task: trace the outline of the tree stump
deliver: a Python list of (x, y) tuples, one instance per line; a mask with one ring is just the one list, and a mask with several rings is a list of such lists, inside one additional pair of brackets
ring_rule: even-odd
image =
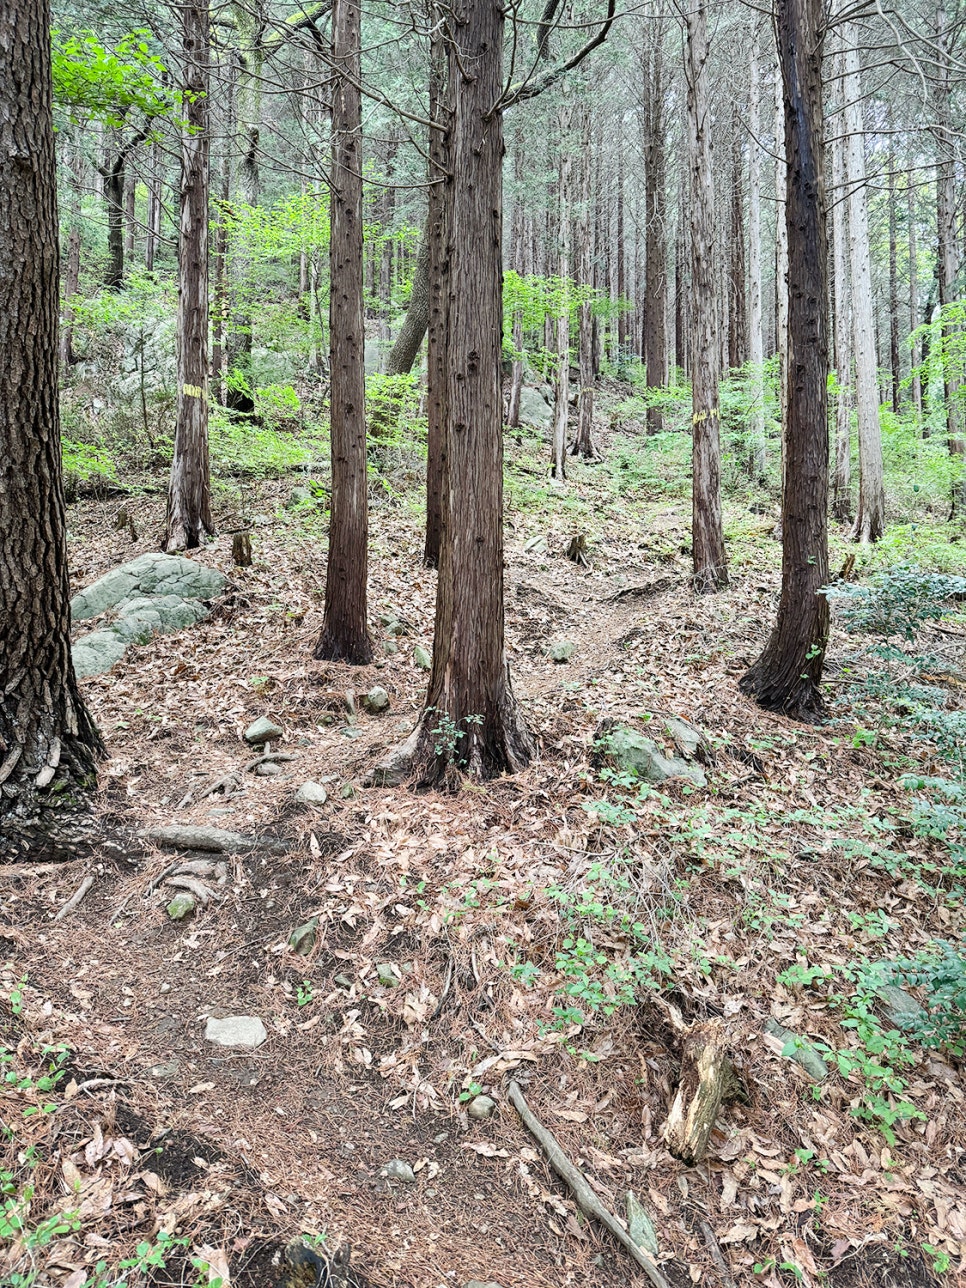
[(252, 563), (252, 555), (250, 534), (246, 532), (236, 532), (233, 537), (232, 546), (232, 555), (234, 564), (239, 567), (249, 567)]
[(685, 1039), (682, 1053), (680, 1082), (669, 1112), (664, 1134), (669, 1151), (690, 1167), (700, 1162), (705, 1155), (720, 1105), (725, 1101), (741, 1094), (741, 1086), (727, 1053), (721, 1022), (711, 1021), (692, 1025)]
[(571, 539), (567, 551), (567, 558), (583, 567), (590, 568), (590, 561), (587, 554), (587, 541), (586, 534), (582, 533), (576, 535)]

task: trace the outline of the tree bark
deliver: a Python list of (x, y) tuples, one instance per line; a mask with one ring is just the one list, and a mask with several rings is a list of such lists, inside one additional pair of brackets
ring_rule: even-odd
[(692, 397), (692, 538), (693, 584), (698, 593), (712, 593), (728, 584), (721, 509), (718, 382), (720, 377), (713, 254), (714, 238), (714, 196), (711, 163), (711, 123), (709, 107), (707, 10), (705, 0), (698, 0), (685, 16), (687, 35), (685, 48), (688, 116), (688, 160), (691, 184), (691, 249), (693, 318), (691, 351)]
[(63, 285), (63, 320), (61, 325), (59, 347), (61, 364), (64, 369), (73, 361), (73, 319), (72, 302), (79, 289), (81, 261), (81, 194), (83, 161), (79, 149), (71, 158), (70, 185), (70, 228), (68, 239), (66, 272)]
[[(57, 385), (58, 335), (58, 234), (54, 140), (51, 112), (50, 11), (46, 0), (8, 0), (0, 9), (0, 290), (0, 692), (0, 855), (23, 854), (33, 838), (57, 829), (45, 820), (64, 816), (95, 783), (95, 765), (104, 748), (80, 696), (71, 659), (67, 545)], [(43, 844), (28, 850), (26, 857), (36, 857)], [(48, 803), (58, 806), (49, 816), (42, 807)]]
[(749, 82), (749, 273), (748, 306), (749, 330), (749, 360), (751, 367), (752, 405), (749, 421), (748, 449), (750, 477), (760, 483), (764, 481), (766, 466), (766, 450), (764, 404), (764, 352), (762, 306), (761, 170), (760, 125), (760, 50), (757, 26), (750, 51)]
[[(511, 370), (511, 376), (506, 423), (508, 428), (518, 428), (520, 423), (520, 408), (524, 375), (525, 357), (523, 350), (523, 319), (521, 310), (515, 310), (512, 323), (512, 340), (514, 355)], [(523, 169), (523, 138), (518, 130), (514, 152), (514, 175), (517, 185), (517, 194), (514, 204), (514, 231), (512, 251), (514, 271), (521, 277), (525, 274), (525, 262), (524, 245), (526, 226), (523, 204), (520, 194), (524, 176)]]
[(593, 430), (595, 389), (594, 324), (591, 300), (586, 297), (586, 289), (592, 285), (593, 265), (591, 210), (591, 169), (590, 114), (585, 105), (581, 111), (580, 200), (576, 223), (578, 279), (585, 293), (578, 306), (578, 360), (580, 380), (578, 399), (578, 423), (571, 454), (590, 460), (600, 459), (594, 440)]
[(570, 315), (571, 233), (570, 188), (572, 167), (570, 129), (572, 111), (565, 100), (559, 111), (560, 148), (558, 170), (558, 275), (560, 286), (560, 296), (556, 321), (556, 357), (557, 365), (552, 436), (552, 479), (558, 483), (566, 480), (565, 458), (569, 416), (570, 388)]
[(210, 140), (208, 91), (210, 76), (209, 16), (207, 0), (183, 5), (180, 12), (182, 26), (186, 129), (182, 135), (182, 163), (180, 209), (178, 334), (178, 399), (174, 449), (169, 487), (164, 545), (168, 551), (196, 548), (214, 531), (210, 507), (210, 483), (208, 441), (208, 209)]
[[(849, 285), (848, 225), (847, 184), (842, 126), (835, 130), (831, 145), (833, 188), (836, 196), (832, 211), (832, 254), (834, 294), (833, 345), (837, 381), (835, 451), (832, 513), (837, 522), (845, 524), (852, 520), (851, 490), (852, 342), (851, 294)], [(837, 96), (841, 101), (844, 95), (844, 82), (839, 75), (836, 80)]]
[(728, 342), (728, 365), (731, 370), (739, 370), (746, 361), (748, 342), (748, 326), (745, 299), (745, 267), (744, 164), (743, 129), (738, 108), (736, 106), (733, 124), (732, 153), (731, 216), (731, 251), (729, 279)]
[(412, 285), (409, 306), (402, 326), (389, 356), (386, 371), (391, 376), (406, 374), (412, 370), (428, 327), (430, 310), (429, 285), (429, 262), (430, 258), (429, 231), (427, 226), (420, 242)]
[[(776, 168), (775, 177), (776, 199), (775, 252), (775, 320), (779, 375), (779, 405), (780, 421), (783, 427), (787, 424), (789, 377), (788, 329), (789, 309), (789, 244), (786, 214), (787, 206), (788, 171), (785, 152), (784, 99), (782, 73), (780, 68), (776, 71), (775, 92), (775, 134)], [(785, 436), (783, 432), (782, 439), (782, 487), (784, 490), (784, 452)]]
[(449, 169), (454, 178), (447, 230), (449, 268), (447, 392), (448, 428), (444, 486), (445, 512), (437, 596), (433, 663), (426, 706), (417, 735), (415, 756), (421, 779), (428, 784), (449, 780), (456, 768), (480, 779), (516, 770), (528, 763), (533, 749), (511, 690), (504, 640), (503, 453), (501, 356), (502, 308), (502, 118), (496, 105), (502, 93), (504, 8), (497, 0), (465, 0), (453, 16), (448, 49), (448, 79), (452, 116)]
[(889, 300), (891, 392), (893, 413), (898, 416), (900, 412), (900, 389), (902, 377), (900, 342), (897, 229), (895, 162), (894, 152), (890, 150), (888, 176), (889, 283)]
[(427, 400), (427, 443), (426, 530), (423, 561), (427, 567), (438, 568), (444, 517), (444, 481), (447, 447), (447, 392), (450, 274), (448, 225), (453, 183), (449, 147), (451, 108), (448, 99), (447, 58), (437, 10), (436, 33), (431, 41), (429, 78), (430, 100), (430, 118), (438, 128), (430, 129), (429, 152), (429, 204), (428, 208), (430, 313), (427, 334), (428, 395)]
[(154, 143), (153, 152), (148, 183), (148, 202), (146, 223), (145, 254), (144, 262), (146, 271), (151, 274), (154, 270), (156, 256), (160, 243), (160, 236), (162, 209), (161, 197), (163, 181), (163, 164), (160, 144)]
[(790, 259), (788, 332), (789, 378), (795, 393), (788, 401), (785, 425), (785, 479), (782, 502), (782, 578), (777, 623), (761, 656), (740, 681), (740, 687), (765, 707), (801, 719), (817, 719), (823, 708), (820, 685), (829, 627), (829, 602), (819, 591), (828, 581), (827, 511), (828, 469), (827, 382), (828, 373), (827, 306), (827, 246), (824, 163), (821, 38), (825, 14), (822, 0), (778, 0), (776, 31), (784, 89), (787, 180), (786, 223)]
[(845, 136), (845, 167), (848, 192), (850, 283), (858, 433), (859, 493), (852, 538), (865, 543), (878, 541), (884, 531), (885, 505), (874, 306), (871, 271), (871, 254), (866, 196), (866, 168), (864, 131), (862, 117), (862, 94), (857, 31), (852, 23), (844, 25), (843, 123)]
[[(915, 188), (913, 177), (913, 169), (911, 166), (906, 181), (908, 255), (909, 271), (909, 333), (915, 333), (920, 324), (918, 282), (918, 242), (916, 225)], [(913, 404), (918, 425), (923, 426), (923, 409), (922, 384), (919, 369), (922, 359), (921, 343), (917, 339), (912, 341), (910, 360), (912, 370), (911, 391)]]
[[(667, 266), (666, 213), (666, 158), (665, 67), (663, 53), (665, 21), (655, 19), (643, 79), (644, 156), (645, 162), (645, 304), (642, 351), (645, 368), (646, 387), (650, 390), (662, 390), (667, 384)], [(660, 407), (648, 405), (646, 420), (648, 433), (657, 433), (663, 431), (663, 419)]]
[(366, 665), (374, 655), (367, 624), (368, 510), (364, 354), (362, 123), (361, 90), (361, 20), (358, 0), (334, 0), (332, 11), (332, 65), (333, 73), (330, 223), (330, 429), (332, 473), (329, 538), (323, 627), (314, 655), (319, 659)]

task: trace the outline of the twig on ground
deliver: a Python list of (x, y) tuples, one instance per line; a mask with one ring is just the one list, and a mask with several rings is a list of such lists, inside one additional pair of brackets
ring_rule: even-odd
[(509, 1097), (527, 1128), (543, 1149), (552, 1168), (570, 1189), (578, 1205), (587, 1216), (598, 1221), (608, 1229), (645, 1273), (656, 1288), (669, 1288), (668, 1282), (654, 1262), (633, 1240), (617, 1219), (602, 1203), (582, 1174), (567, 1158), (553, 1134), (541, 1124), (530, 1109), (518, 1084), (511, 1080), (508, 1090)]
[(75, 893), (58, 912), (53, 920), (60, 921), (78, 906), (90, 890), (94, 883), (95, 878), (92, 873), (83, 880)]
[(721, 1274), (724, 1288), (735, 1288), (735, 1283), (716, 1237), (712, 1228), (706, 1220), (700, 1220), (698, 1224), (710, 1253)]

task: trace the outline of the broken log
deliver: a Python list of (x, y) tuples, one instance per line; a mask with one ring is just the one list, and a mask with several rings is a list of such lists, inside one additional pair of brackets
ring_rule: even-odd
[(664, 1130), (665, 1139), (670, 1153), (691, 1167), (704, 1159), (721, 1103), (743, 1095), (740, 1081), (728, 1056), (724, 1032), (719, 1020), (693, 1024), (689, 1029), (683, 1043), (680, 1080)]

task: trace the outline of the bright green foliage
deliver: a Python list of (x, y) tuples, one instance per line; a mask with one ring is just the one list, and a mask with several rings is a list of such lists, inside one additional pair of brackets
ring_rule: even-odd
[(106, 47), (91, 30), (69, 36), (57, 30), (52, 31), (52, 65), (54, 101), (66, 114), (71, 123), (96, 121), (106, 126), (120, 127), (129, 111), (134, 108), (149, 119), (173, 115), (182, 102), (181, 94), (167, 85), (168, 71), (163, 62), (151, 50), (148, 42), (153, 39), (149, 30), (139, 29), (125, 36), (113, 49)]
[(557, 366), (557, 353), (545, 348), (545, 327), (548, 319), (555, 321), (566, 311), (569, 315), (571, 336), (575, 333), (581, 305), (590, 302), (595, 314), (602, 319), (611, 318), (631, 307), (627, 301), (616, 301), (594, 287), (558, 277), (547, 277), (536, 275), (521, 275), (511, 270), (504, 274), (503, 296), (505, 357), (516, 358), (520, 356), (512, 348), (513, 321), (519, 316), (522, 323), (524, 341), (523, 350), (532, 365), (544, 376), (551, 375)]

